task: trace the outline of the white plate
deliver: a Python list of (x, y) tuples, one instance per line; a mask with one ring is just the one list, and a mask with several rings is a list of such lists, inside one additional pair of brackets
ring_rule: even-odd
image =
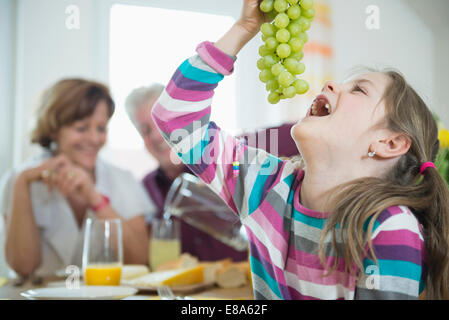
[(138, 291), (132, 287), (116, 286), (80, 286), (80, 289), (69, 289), (65, 287), (44, 288), (36, 289), (32, 289), (21, 293), (22, 296), (31, 300), (92, 300), (119, 300), (134, 294)]

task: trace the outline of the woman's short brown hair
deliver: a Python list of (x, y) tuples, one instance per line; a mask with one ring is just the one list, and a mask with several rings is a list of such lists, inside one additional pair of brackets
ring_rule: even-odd
[(108, 106), (109, 118), (114, 114), (115, 104), (112, 98), (108, 87), (98, 82), (81, 79), (63, 79), (55, 84), (44, 92), (42, 98), (38, 111), (38, 117), (37, 124), (32, 133), (31, 142), (40, 144), (43, 148), (50, 148), (50, 146), (61, 127), (71, 124), (76, 121), (81, 120), (92, 115), (98, 103), (104, 100)]

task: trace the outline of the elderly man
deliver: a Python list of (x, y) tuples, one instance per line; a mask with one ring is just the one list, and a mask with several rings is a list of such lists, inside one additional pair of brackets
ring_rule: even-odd
[[(170, 156), (171, 150), (160, 134), (150, 115), (151, 109), (164, 89), (163, 85), (155, 83), (147, 87), (138, 88), (132, 91), (127, 98), (125, 104), (128, 115), (132, 122), (143, 138), (146, 148), (151, 155), (158, 161), (159, 167), (144, 177), (143, 184), (158, 209), (157, 217), (162, 218), (165, 198), (172, 183), (182, 172), (191, 172), (179, 161), (171, 161)], [(188, 224), (181, 221), (181, 234), (182, 252), (190, 253), (202, 260), (212, 261), (227, 258), (239, 261), (247, 259), (247, 252), (239, 252), (201, 231)], [(255, 133), (247, 134), (240, 136), (247, 140), (250, 145), (257, 145), (279, 156), (289, 157), (297, 154), (297, 149), (293, 140), (290, 136), (291, 123), (274, 128), (265, 129)], [(270, 134), (277, 133), (277, 143), (270, 143), (272, 139)]]
[(130, 93), (126, 100), (125, 105), (128, 116), (142, 137), (147, 151), (157, 160), (159, 167), (144, 177), (143, 183), (147, 191), (153, 200), (158, 209), (158, 216), (162, 218), (162, 212), (166, 195), (173, 181), (183, 172), (189, 172), (187, 168), (179, 161), (177, 162), (171, 161), (170, 156), (171, 150), (159, 132), (150, 115), (151, 109), (154, 104), (164, 89), (163, 85), (156, 83), (146, 87), (137, 88)]

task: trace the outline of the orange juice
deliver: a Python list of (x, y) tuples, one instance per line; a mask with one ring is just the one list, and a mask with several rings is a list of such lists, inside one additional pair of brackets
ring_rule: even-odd
[(121, 265), (117, 264), (104, 264), (100, 265), (99, 264), (95, 265), (90, 265), (86, 267), (85, 272), (85, 281), (86, 285), (109, 285), (116, 286), (120, 284), (121, 272)]

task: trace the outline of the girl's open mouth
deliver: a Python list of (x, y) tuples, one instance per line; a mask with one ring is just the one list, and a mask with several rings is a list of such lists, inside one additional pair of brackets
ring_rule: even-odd
[(327, 99), (324, 95), (319, 95), (313, 102), (309, 110), (309, 116), (322, 117), (327, 116), (331, 114), (331, 107), (328, 100)]

